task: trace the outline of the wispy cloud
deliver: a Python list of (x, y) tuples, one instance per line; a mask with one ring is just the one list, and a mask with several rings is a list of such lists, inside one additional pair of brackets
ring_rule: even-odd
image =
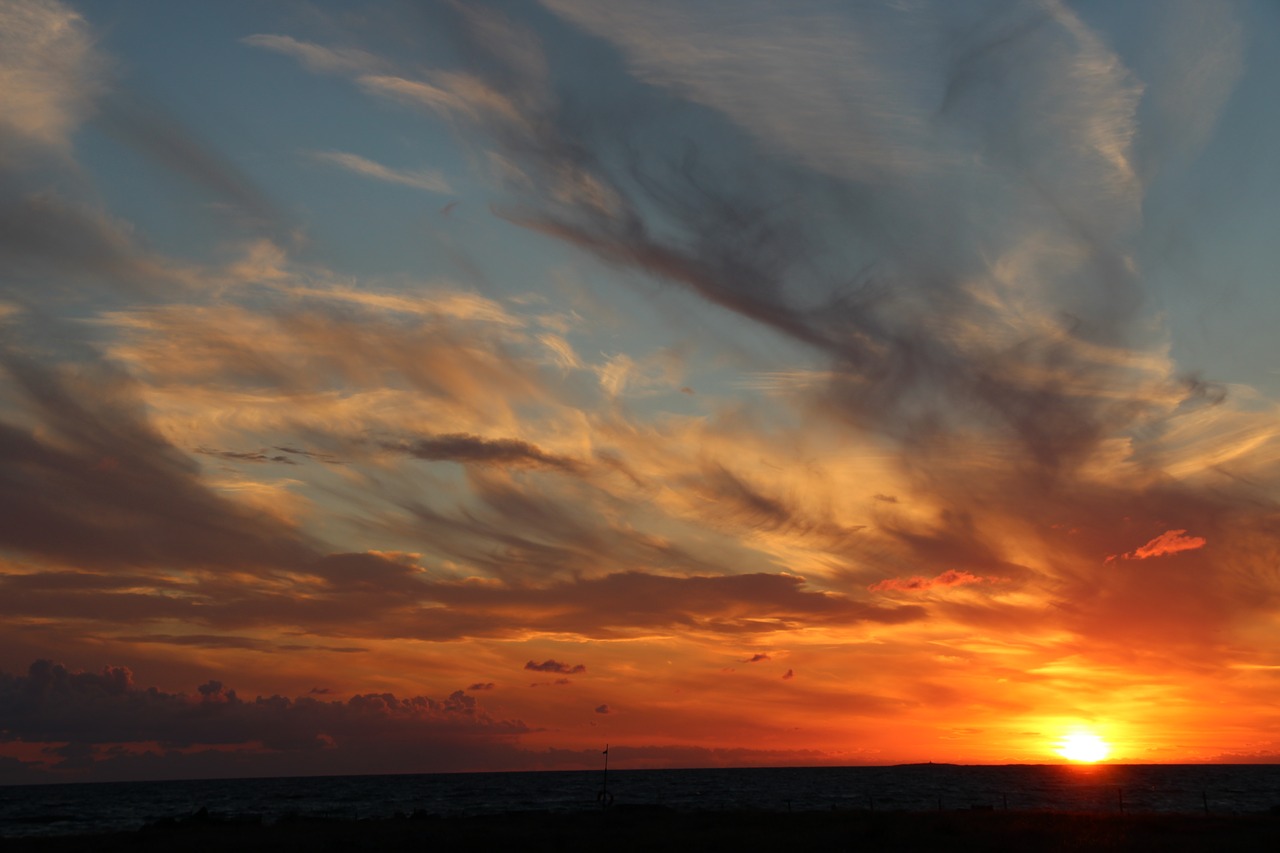
[(359, 83), (367, 92), (415, 106), (422, 107), (448, 116), (478, 121), (496, 119), (506, 122), (523, 122), (523, 115), (510, 98), (473, 75), (462, 73), (438, 72), (429, 81), (408, 79), (389, 75), (364, 75), (358, 78)]
[(295, 59), (312, 71), (320, 73), (345, 74), (370, 73), (385, 67), (387, 63), (372, 54), (356, 48), (333, 48), (302, 41), (286, 35), (266, 34), (254, 34), (241, 39), (245, 44), (283, 54)]
[(452, 187), (439, 171), (394, 169), (352, 153), (336, 151), (316, 151), (310, 155), (320, 161), (330, 163), (358, 174), (385, 182), (407, 186), (433, 193), (447, 194), (452, 192)]
[(949, 570), (932, 578), (916, 576), (908, 578), (890, 578), (870, 585), (868, 589), (873, 592), (917, 592), (939, 587), (953, 587), (988, 582), (989, 578), (980, 577), (964, 571)]
[(27, 156), (47, 146), (68, 155), (71, 132), (91, 111), (95, 97), (105, 90), (109, 61), (96, 47), (94, 37), (83, 17), (71, 8), (55, 0), (15, 0), (0, 7), (0, 87), (5, 93), (5, 107), (0, 113), (0, 167), (9, 165), (6, 161), (20, 152), (11, 149), (19, 143)]

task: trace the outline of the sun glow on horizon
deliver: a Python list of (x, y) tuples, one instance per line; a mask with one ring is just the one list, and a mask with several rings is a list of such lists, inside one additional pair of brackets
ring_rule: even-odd
[(1082, 763), (1094, 763), (1106, 759), (1110, 753), (1110, 745), (1096, 734), (1086, 731), (1075, 731), (1064, 736), (1060, 741), (1056, 750), (1057, 754), (1070, 761)]

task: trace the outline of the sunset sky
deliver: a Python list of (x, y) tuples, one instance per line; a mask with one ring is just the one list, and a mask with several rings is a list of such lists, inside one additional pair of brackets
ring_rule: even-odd
[(0, 0), (0, 782), (598, 767), (606, 743), (616, 767), (1052, 762), (1065, 738), (1101, 739), (1115, 762), (1280, 761), (1280, 7), (1275, 2), (974, 0), (381, 3)]

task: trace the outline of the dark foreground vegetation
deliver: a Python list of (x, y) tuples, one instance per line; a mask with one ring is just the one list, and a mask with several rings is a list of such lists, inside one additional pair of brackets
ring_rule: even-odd
[(379, 820), (347, 820), (302, 816), (267, 825), (199, 815), (184, 820), (168, 821), (135, 831), (94, 836), (0, 839), (0, 850), (16, 853), (63, 853), (67, 851), (128, 851), (132, 853), (226, 851), (420, 851), (462, 849), (526, 851), (647, 851), (706, 850), (749, 851), (810, 850), (889, 851), (1077, 851), (1081, 850), (1222, 851), (1280, 850), (1280, 815), (1233, 816), (1089, 814), (1009, 811), (901, 812), (808, 812), (795, 814), (760, 812), (683, 813), (659, 808), (638, 808), (571, 814), (532, 812), (480, 817), (408, 817)]

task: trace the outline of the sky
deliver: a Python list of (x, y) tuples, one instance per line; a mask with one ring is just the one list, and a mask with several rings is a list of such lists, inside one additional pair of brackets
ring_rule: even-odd
[(1280, 8), (1273, 2), (986, 0), (416, 3), (0, 1), (0, 782), (587, 768), (638, 767), (1053, 762), (1069, 737), (1101, 738), (1115, 762), (1280, 761), (1280, 362), (1277, 351), (1280, 190)]

